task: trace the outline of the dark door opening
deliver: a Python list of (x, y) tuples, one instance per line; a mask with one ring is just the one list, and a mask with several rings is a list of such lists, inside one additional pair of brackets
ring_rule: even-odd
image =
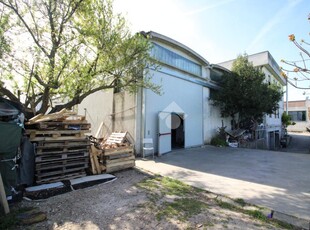
[(180, 148), (184, 148), (184, 144), (185, 140), (184, 135), (184, 117), (182, 114), (172, 113), (171, 116), (171, 147), (174, 149)]

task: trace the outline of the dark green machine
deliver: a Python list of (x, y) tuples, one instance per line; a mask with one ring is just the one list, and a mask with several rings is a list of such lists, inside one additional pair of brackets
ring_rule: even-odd
[(15, 166), (20, 154), (20, 146), (22, 134), (22, 128), (17, 123), (3, 122), (0, 121), (0, 169), (5, 189), (6, 195), (8, 196), (12, 195), (12, 187), (15, 187), (17, 184), (17, 168)]

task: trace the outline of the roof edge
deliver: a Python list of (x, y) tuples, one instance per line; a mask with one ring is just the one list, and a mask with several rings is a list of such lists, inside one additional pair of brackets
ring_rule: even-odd
[(187, 46), (171, 38), (153, 31), (146, 32), (142, 31), (140, 32), (143, 36), (147, 37), (147, 36), (151, 39), (160, 41), (182, 49), (183, 50), (191, 56), (199, 60), (207, 66), (211, 65), (210, 64), (206, 59), (196, 52)]

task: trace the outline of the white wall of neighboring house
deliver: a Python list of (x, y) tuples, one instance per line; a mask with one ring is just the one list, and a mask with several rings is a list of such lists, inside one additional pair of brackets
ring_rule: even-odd
[[(282, 127), (281, 117), (283, 113), (284, 109), (283, 104), (283, 97), (282, 97), (278, 104), (279, 104), (279, 113), (275, 113), (270, 115), (266, 115), (266, 125), (268, 125), (270, 127), (277, 127), (278, 129)], [(270, 71), (265, 67), (263, 67), (262, 70), (265, 74), (265, 82), (267, 83), (280, 85), (280, 83), (278, 81)]]
[(129, 136), (128, 137), (131, 143), (135, 143), (136, 131), (136, 126), (135, 122), (136, 118), (136, 94), (132, 94), (128, 92), (120, 92), (114, 94), (114, 103), (113, 108), (114, 110), (112, 114), (112, 120), (114, 121), (112, 124), (112, 130), (122, 132), (127, 131)]
[(99, 137), (107, 137), (111, 133), (112, 129), (112, 119), (111, 115), (113, 112), (113, 90), (109, 89), (111, 90), (99, 91), (92, 94), (84, 99), (81, 104), (77, 105), (78, 114), (82, 115), (86, 114), (86, 119), (91, 125), (91, 135), (95, 136), (102, 122), (103, 123), (102, 128), (99, 134)]
[(293, 118), (292, 121), (296, 123), (295, 125), (291, 125), (287, 127), (287, 130), (290, 132), (303, 132), (307, 131), (307, 127), (310, 128), (310, 100), (308, 99), (300, 101), (289, 101), (288, 104), (288, 111), (290, 115), (290, 112), (304, 112), (305, 114), (305, 119), (303, 122), (300, 116), (297, 120)]

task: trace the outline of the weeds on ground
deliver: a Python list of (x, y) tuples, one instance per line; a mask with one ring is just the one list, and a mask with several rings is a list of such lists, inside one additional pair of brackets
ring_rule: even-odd
[(9, 214), (5, 215), (0, 215), (0, 229), (12, 230), (16, 228), (17, 225), (18, 227), (19, 221), (17, 217), (17, 216), (23, 213), (32, 209), (33, 208), (27, 207), (23, 208), (15, 209), (11, 209), (11, 211)]
[(172, 202), (164, 202), (162, 206), (164, 206), (162, 210), (158, 212), (156, 216), (158, 220), (160, 220), (164, 217), (173, 218), (173, 217), (177, 217), (180, 221), (184, 221), (191, 217), (200, 213), (204, 209), (208, 206), (204, 203), (195, 199), (189, 198), (180, 198), (182, 199), (177, 199)]
[(167, 177), (162, 177), (157, 175), (153, 177), (145, 179), (137, 184), (137, 187), (146, 190), (150, 201), (148, 206), (155, 215), (158, 221), (162, 220), (164, 218), (172, 219), (175, 218), (180, 221), (185, 222), (193, 216), (203, 212), (209, 208), (208, 204), (212, 205), (216, 204), (223, 209), (227, 209), (233, 211), (240, 212), (250, 216), (255, 219), (259, 220), (264, 223), (272, 223), (273, 225), (288, 229), (295, 229), (292, 225), (271, 219), (268, 219), (258, 206), (255, 210), (248, 210), (243, 207), (249, 205), (241, 198), (230, 200), (233, 202), (227, 202), (217, 198), (208, 198), (208, 201), (200, 194), (209, 192), (204, 190), (190, 186), (178, 180)]

